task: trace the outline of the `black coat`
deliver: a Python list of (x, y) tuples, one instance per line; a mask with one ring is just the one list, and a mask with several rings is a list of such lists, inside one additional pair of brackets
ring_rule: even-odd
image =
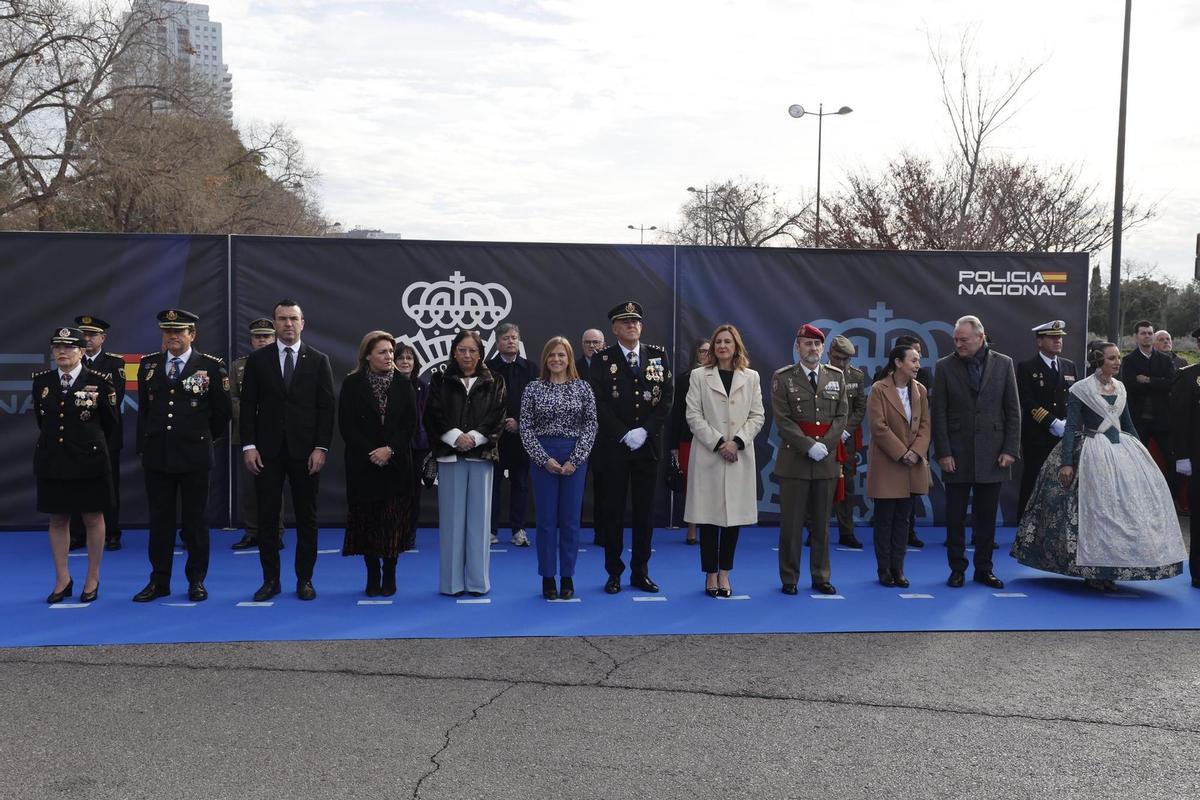
[(335, 406), (331, 366), (327, 355), (302, 343), (298, 353), (290, 387), (285, 389), (279, 359), (279, 349), (274, 345), (261, 348), (248, 356), (240, 396), (240, 435), (243, 446), (254, 445), (260, 453), (269, 456), (279, 453), (286, 443), (289, 456), (294, 459), (306, 459), (315, 448), (330, 448), (333, 434)]
[[(167, 353), (156, 353), (142, 357), (138, 373), (139, 405), (137, 423), (137, 449), (145, 468), (168, 472), (189, 472), (211, 469), (213, 462), (212, 441), (224, 435), (232, 413), (228, 375), (221, 359), (193, 349), (177, 381), (171, 382), (167, 376), (169, 362)], [(199, 391), (189, 390), (189, 383), (198, 387), (206, 377), (208, 385)]]
[[(495, 375), (503, 379), (506, 397), (506, 417), (519, 420), (522, 396), (527, 385), (536, 379), (531, 363), (525, 358), (519, 356), (511, 363), (505, 363), (498, 353), (485, 362), (485, 366)], [(528, 466), (528, 456), (520, 439), (519, 431), (503, 431), (498, 442), (498, 460), (502, 467), (513, 469), (522, 469)]]
[(91, 367), (87, 367), (86, 361), (88, 357), (84, 353), (84, 361), (85, 367), (108, 376), (116, 395), (115, 414), (115, 425), (109, 435), (108, 444), (110, 452), (122, 450), (123, 446), (123, 402), (126, 392), (125, 363), (124, 359), (114, 354), (102, 351), (96, 358)]
[(1194, 462), (1192, 480), (1200, 480), (1195, 473), (1196, 466), (1200, 461), (1200, 364), (1194, 364), (1179, 371), (1170, 391), (1171, 440), (1175, 450), (1174, 456), (1178, 459), (1190, 459)]
[(1077, 366), (1069, 359), (1058, 357), (1059, 370), (1057, 375), (1050, 370), (1039, 354), (1030, 359), (1019, 363), (1016, 369), (1018, 395), (1021, 408), (1021, 435), (1023, 455), (1027, 463), (1025, 469), (1039, 469), (1046, 456), (1060, 440), (1050, 432), (1050, 426), (1056, 419), (1066, 421), (1068, 391), (1077, 378)]
[[(454, 455), (466, 458), (495, 461), (497, 457), (497, 444), (507, 411), (506, 390), (503, 379), (495, 375), (484, 365), (477, 367), (476, 378), (468, 395), (458, 366), (451, 361), (444, 372), (434, 372), (431, 381), (424, 421), (431, 449), (435, 458)], [(441, 440), (441, 436), (456, 428), (465, 433), (474, 430), (488, 439), (485, 443), (462, 453)]]
[[(1176, 375), (1176, 369), (1170, 357), (1159, 351), (1152, 349), (1149, 359), (1136, 349), (1122, 359), (1120, 378), (1127, 390), (1127, 402), (1135, 426), (1140, 433), (1165, 432), (1171, 428), (1169, 394)], [(1148, 375), (1149, 383), (1137, 382), (1138, 375)]]
[[(63, 394), (57, 368), (33, 375), (33, 410), (40, 431), (34, 454), (34, 471), (36, 476), (43, 479), (70, 480), (105, 476), (110, 470), (107, 440), (115, 424), (116, 395), (107, 375), (83, 367), (67, 394)], [(80, 406), (75, 393), (93, 385), (98, 395), (96, 405), (90, 409)]]
[(670, 415), (666, 445), (669, 450), (677, 450), (681, 443), (690, 443), (694, 436), (686, 420), (686, 408), (687, 396), (690, 383), (690, 370), (680, 376), (678, 383), (678, 388), (675, 392)]
[[(661, 456), (663, 430), (672, 406), (674, 385), (668, 358), (664, 348), (642, 343), (639, 352), (639, 375), (634, 375), (619, 345), (613, 345), (599, 352), (593, 357), (590, 379), (596, 400), (599, 425), (592, 460), (604, 463), (623, 458), (656, 460)], [(621, 441), (625, 434), (638, 427), (644, 428), (648, 434), (646, 443), (636, 451), (630, 451)]]
[[(412, 382), (398, 374), (394, 375), (387, 397), (386, 414), (381, 418), (365, 372), (354, 372), (343, 380), (338, 401), (339, 430), (345, 443), (345, 464), (347, 501), (352, 506), (382, 501), (388, 496), (406, 493), (412, 480), (412, 443), (417, 425), (417, 402)], [(394, 450), (391, 460), (382, 467), (374, 465), (368, 457), (371, 451), (384, 445)]]

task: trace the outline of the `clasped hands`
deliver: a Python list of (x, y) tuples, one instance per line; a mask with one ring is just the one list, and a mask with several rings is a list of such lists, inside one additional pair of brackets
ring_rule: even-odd
[(576, 467), (572, 462), (568, 461), (563, 464), (559, 464), (557, 460), (553, 458), (548, 458), (544, 468), (553, 475), (569, 476), (575, 473)]
[(629, 430), (622, 438), (621, 443), (625, 445), (632, 451), (636, 451), (645, 444), (648, 436), (647, 431), (641, 427)]
[[(243, 452), (243, 458), (244, 464), (250, 473), (257, 476), (262, 472), (264, 465), (258, 450), (253, 446)], [(320, 448), (313, 448), (307, 460), (308, 474), (315, 475), (321, 471), (326, 462), (326, 451)]]
[[(956, 470), (956, 463), (953, 456), (946, 456), (938, 459), (939, 465), (944, 473), (954, 473)], [(1002, 468), (1007, 468), (1012, 466), (1015, 462), (1015, 458), (1009, 454), (1001, 453), (997, 459), (997, 464)]]

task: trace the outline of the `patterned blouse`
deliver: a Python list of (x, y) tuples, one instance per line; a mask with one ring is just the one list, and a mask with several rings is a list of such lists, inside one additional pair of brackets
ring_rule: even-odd
[(532, 462), (539, 467), (544, 466), (549, 457), (538, 440), (539, 435), (575, 439), (576, 443), (569, 460), (578, 468), (586, 461), (593, 446), (597, 429), (597, 415), (594, 395), (587, 381), (577, 379), (560, 384), (544, 380), (536, 380), (528, 384), (522, 396), (519, 429), (522, 442)]
[(376, 409), (378, 410), (381, 420), (386, 416), (388, 394), (395, 374), (394, 369), (383, 373), (378, 373), (368, 370), (367, 377)]

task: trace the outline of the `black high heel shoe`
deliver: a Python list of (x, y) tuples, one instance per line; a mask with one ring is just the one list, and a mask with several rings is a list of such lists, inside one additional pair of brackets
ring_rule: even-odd
[(732, 595), (732, 591), (731, 587), (718, 587), (718, 596), (724, 598), (730, 598)]
[(574, 596), (573, 577), (562, 577), (559, 593), (559, 599), (564, 600), (572, 599)]
[(49, 604), (59, 603), (66, 598), (73, 596), (73, 579), (69, 579), (68, 584), (60, 591), (50, 593), (45, 600)]
[(543, 577), (542, 582), (542, 595), (545, 600), (558, 600), (558, 591), (553, 577)]
[(100, 585), (98, 580), (96, 587), (90, 592), (84, 591), (80, 593), (79, 600), (82, 603), (88, 603), (96, 601), (98, 599), (99, 585)]

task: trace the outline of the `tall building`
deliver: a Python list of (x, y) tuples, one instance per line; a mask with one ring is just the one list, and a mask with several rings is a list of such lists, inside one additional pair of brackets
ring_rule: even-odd
[(135, 11), (140, 10), (153, 14), (157, 19), (151, 32), (157, 51), (177, 69), (181, 69), (193, 79), (211, 86), (217, 106), (226, 119), (232, 123), (232, 77), (223, 59), (222, 24), (209, 19), (209, 5), (175, 0), (142, 0), (135, 5)]

